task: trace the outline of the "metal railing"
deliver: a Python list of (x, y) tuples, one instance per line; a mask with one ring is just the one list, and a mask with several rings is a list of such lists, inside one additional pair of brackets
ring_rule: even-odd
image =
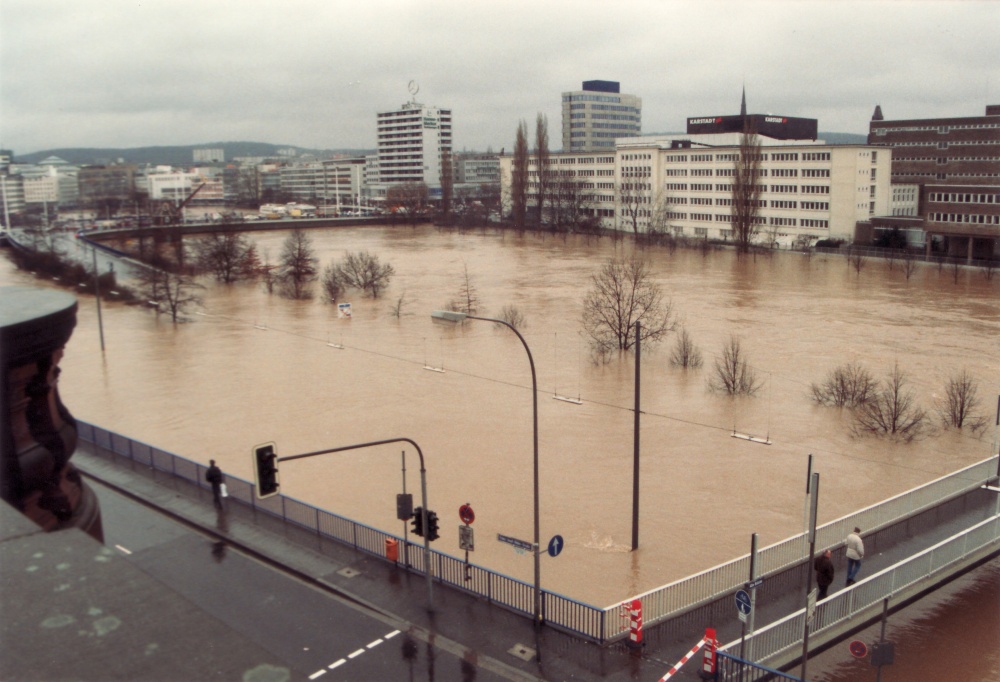
[[(818, 604), (810, 628), (810, 637), (844, 624), (865, 612), (879, 612), (884, 599), (900, 593), (908, 589), (934, 582), (945, 577), (956, 563), (971, 555), (994, 548), (1000, 543), (1000, 516), (994, 516), (946, 539), (829, 597)], [(801, 646), (806, 612), (803, 608), (748, 635), (745, 647), (753, 652), (753, 660), (763, 664), (778, 658), (777, 664), (797, 658)], [(739, 639), (722, 646), (719, 651), (733, 651), (741, 645)]]
[[(832, 548), (843, 544), (848, 533), (856, 526), (864, 528), (866, 533), (874, 532), (975, 489), (997, 475), (997, 456), (993, 456), (963, 469), (817, 527), (816, 547)], [(670, 619), (733, 592), (742, 587), (749, 577), (749, 553), (736, 559), (666, 585), (628, 598), (642, 600), (644, 623), (648, 626)], [(809, 549), (807, 534), (803, 532), (758, 551), (758, 576), (767, 577), (805, 561)], [(628, 631), (627, 625), (607, 618), (612, 630), (604, 633), (604, 639), (610, 640), (625, 636)], [(617, 609), (619, 604), (606, 607), (605, 612)]]
[[(291, 524), (384, 559), (386, 538), (398, 541), (401, 557), (408, 559), (407, 569), (424, 575), (426, 548), (283, 494), (261, 500), (255, 497), (252, 483), (227, 474), (227, 488), (231, 499), (254, 509), (260, 510)], [(996, 455), (958, 471), (817, 528), (817, 548), (842, 545), (848, 531), (856, 525), (873, 532), (981, 486), (997, 474)], [(743, 587), (749, 572), (749, 553), (734, 560), (625, 600), (642, 599), (645, 626), (650, 626), (689, 611)], [(525, 616), (533, 617), (533, 585), (431, 549), (434, 579)], [(541, 590), (542, 618), (548, 625), (602, 644), (628, 635), (628, 622), (618, 617), (621, 601), (602, 609), (550, 591)], [(203, 477), (207, 466), (79, 420), (76, 428), (81, 439), (159, 471), (168, 472), (203, 489), (209, 488)], [(760, 550), (758, 576), (767, 577), (804, 561), (809, 548), (804, 532)]]
[[(283, 494), (258, 500), (251, 482), (227, 474), (226, 483), (229, 500), (268, 514), (325, 538), (337, 541), (386, 561), (386, 540), (395, 539), (407, 569), (426, 576), (427, 550), (422, 545), (407, 542), (402, 538), (362, 524)], [(483, 598), (494, 604), (531, 618), (534, 612), (533, 585), (431, 549), (430, 556), (435, 581)], [(158, 471), (168, 473), (206, 490), (211, 486), (205, 481), (206, 466), (77, 419), (78, 438)], [(547, 624), (594, 641), (601, 641), (604, 614), (601, 609), (550, 591), (541, 590), (542, 617)]]

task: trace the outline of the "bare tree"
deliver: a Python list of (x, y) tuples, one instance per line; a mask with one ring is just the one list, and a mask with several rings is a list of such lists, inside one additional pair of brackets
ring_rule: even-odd
[(326, 266), (323, 270), (320, 281), (327, 300), (331, 303), (337, 303), (344, 288), (344, 285), (340, 278), (336, 265), (331, 263)]
[(443, 151), (441, 155), (441, 173), (440, 177), (441, 191), (441, 211), (445, 221), (449, 220), (452, 209), (452, 203), (454, 183), (454, 173), (452, 155), (449, 151)]
[(460, 283), (460, 286), (455, 299), (451, 303), (451, 310), (459, 311), (471, 315), (475, 315), (478, 311), (480, 303), (480, 299), (477, 288), (469, 272), (467, 264), (463, 264), (463, 272)]
[(987, 419), (977, 411), (980, 405), (977, 382), (967, 370), (963, 370), (949, 379), (945, 387), (945, 394), (943, 399), (938, 402), (937, 409), (942, 422), (945, 427), (962, 429), (968, 427), (974, 432), (982, 430), (987, 425)]
[(988, 281), (992, 281), (997, 267), (997, 260), (991, 257), (986, 259), (981, 266), (981, 271), (984, 277)]
[(739, 152), (733, 163), (732, 206), (732, 230), (738, 253), (743, 254), (748, 253), (759, 229), (759, 212), (762, 187), (760, 183), (762, 154), (760, 141), (752, 124), (746, 122), (740, 138)]
[(254, 276), (256, 252), (253, 244), (245, 234), (234, 232), (216, 232), (199, 239), (194, 242), (194, 254), (198, 267), (212, 274), (217, 281), (227, 284), (246, 278)]
[(538, 113), (536, 119), (536, 128), (535, 139), (536, 143), (535, 156), (538, 179), (537, 210), (536, 223), (539, 227), (543, 224), (545, 203), (550, 200), (550, 156), (547, 117), (543, 113)]
[(618, 183), (616, 201), (619, 215), (624, 223), (631, 228), (635, 237), (639, 236), (640, 218), (648, 218), (650, 211), (650, 189), (649, 178), (650, 168), (642, 166), (630, 167), (624, 169)]
[(811, 390), (813, 401), (823, 405), (854, 408), (871, 400), (878, 387), (878, 383), (868, 370), (858, 363), (850, 363), (833, 369), (821, 384), (811, 384)]
[(201, 298), (194, 292), (204, 288), (188, 276), (153, 267), (143, 267), (138, 269), (136, 277), (140, 284), (142, 294), (146, 299), (157, 311), (170, 314), (173, 323), (177, 323), (189, 307), (201, 303)]
[(264, 252), (264, 260), (258, 265), (256, 274), (261, 278), (268, 293), (273, 295), (274, 286), (277, 281), (278, 270), (279, 266), (270, 262), (270, 250), (265, 247)]
[(910, 279), (916, 270), (917, 266), (917, 261), (913, 253), (907, 250), (902, 253), (902, 270), (907, 281)]
[(491, 214), (499, 212), (501, 204), (501, 191), (499, 183), (493, 182), (489, 183), (481, 183), (476, 190), (476, 197), (483, 207), (483, 226), (488, 225)]
[(386, 204), (393, 210), (404, 215), (411, 225), (415, 225), (420, 219), (426, 209), (429, 195), (429, 190), (426, 184), (422, 182), (406, 182), (388, 187), (386, 195)]
[(259, 168), (255, 165), (244, 165), (239, 168), (237, 175), (237, 200), (242, 204), (253, 206), (259, 206), (261, 195), (261, 174)]
[(711, 389), (734, 395), (746, 395), (751, 396), (757, 393), (762, 386), (762, 382), (757, 377), (755, 371), (749, 362), (747, 355), (742, 346), (740, 338), (733, 334), (724, 345), (722, 355), (715, 360), (713, 377), (708, 381)]
[(527, 124), (522, 120), (518, 125), (512, 162), (511, 192), (512, 220), (516, 230), (523, 230), (525, 226), (527, 203), (528, 171), (529, 159), (527, 136)]
[(858, 434), (884, 435), (909, 442), (923, 434), (926, 420), (926, 412), (917, 405), (913, 392), (908, 387), (908, 377), (896, 364), (870, 400), (860, 405), (855, 411), (854, 432)]
[(859, 277), (861, 271), (867, 263), (867, 259), (860, 249), (850, 249), (848, 257), (849, 266), (855, 270), (857, 276)]
[(953, 283), (957, 285), (961, 268), (961, 261), (958, 257), (951, 260), (951, 267), (953, 278)]
[(404, 314), (404, 307), (409, 302), (405, 298), (405, 291), (403, 291), (390, 309), (390, 314), (397, 319), (401, 318)]
[(616, 349), (629, 351), (635, 344), (635, 322), (641, 322), (641, 339), (645, 342), (658, 342), (674, 327), (671, 301), (665, 298), (659, 285), (654, 281), (647, 262), (634, 256), (628, 257), (621, 256), (608, 259), (599, 272), (591, 276), (592, 286), (584, 300), (583, 327), (595, 350), (602, 353)]
[(303, 230), (293, 230), (284, 240), (279, 262), (278, 277), (282, 284), (282, 294), (287, 297), (298, 300), (312, 298), (311, 284), (317, 277), (318, 260), (315, 256), (311, 240)]
[(373, 298), (377, 298), (380, 291), (387, 287), (392, 277), (395, 273), (394, 268), (388, 263), (382, 264), (377, 256), (365, 251), (353, 253), (348, 253), (335, 267), (337, 277), (342, 284), (369, 292)]
[(527, 321), (525, 316), (515, 305), (510, 304), (503, 306), (497, 318), (504, 321), (519, 330), (523, 330), (527, 325)]
[(695, 345), (686, 328), (681, 328), (674, 347), (671, 353), (670, 364), (684, 368), (698, 368), (702, 366), (703, 362), (702, 354), (699, 348)]

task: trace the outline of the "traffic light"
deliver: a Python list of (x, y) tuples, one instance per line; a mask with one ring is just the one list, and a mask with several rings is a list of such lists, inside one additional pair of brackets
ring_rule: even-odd
[(397, 494), (396, 498), (397, 504), (397, 519), (407, 521), (413, 516), (412, 502), (413, 504), (412, 494), (405, 493), (403, 494)]
[(424, 536), (423, 521), (423, 511), (422, 507), (418, 507), (413, 510), (414, 516), (412, 522), (413, 526), (412, 530), (415, 535), (420, 536)]
[(428, 541), (433, 541), (439, 538), (439, 534), (438, 532), (439, 528), (438, 517), (436, 513), (432, 511), (428, 511), (427, 516), (427, 534), (426, 536)]
[(268, 443), (254, 447), (255, 477), (258, 498), (262, 499), (277, 494), (280, 486), (276, 464), (277, 456), (274, 443)]

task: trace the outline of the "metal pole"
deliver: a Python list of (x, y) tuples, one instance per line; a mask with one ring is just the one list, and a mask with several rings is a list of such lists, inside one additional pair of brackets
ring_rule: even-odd
[[(506, 326), (513, 331), (521, 342), (528, 356), (532, 379), (533, 417), (533, 495), (534, 517), (534, 533), (533, 537), (534, 551), (534, 621), (536, 627), (543, 623), (541, 611), (540, 564), (539, 483), (538, 428), (538, 393), (535, 367), (530, 349), (523, 336), (515, 327), (504, 320), (466, 315), (467, 319), (472, 319), (492, 322)], [(540, 651), (538, 657), (540, 661)]]
[(94, 275), (95, 298), (96, 298), (100, 337), (101, 349), (103, 353), (105, 349), (105, 344), (103, 330), (103, 326), (99, 280), (99, 274), (97, 264), (96, 252), (97, 252), (96, 246), (92, 246), (92, 251)]
[(810, 495), (810, 486), (813, 463), (813, 454), (808, 454), (807, 472), (804, 501), (803, 530), (803, 539), (805, 542), (809, 529), (809, 517)]
[(633, 489), (632, 512), (632, 551), (637, 550), (639, 543), (639, 491), (640, 469), (640, 398), (641, 322), (635, 321), (635, 356), (634, 407), (634, 437), (633, 460)]
[(809, 537), (810, 547), (806, 568), (807, 574), (806, 607), (804, 615), (804, 625), (802, 653), (802, 663), (801, 680), (807, 680), (808, 641), (809, 629), (809, 610), (808, 606), (809, 596), (812, 590), (813, 565), (815, 549), (817, 513), (818, 507), (819, 473), (813, 473), (811, 479), (811, 504)]
[[(887, 597), (883, 599), (883, 611), (882, 615), (880, 637), (879, 642), (880, 646), (884, 643), (887, 620), (887, 611), (889, 598)], [(876, 682), (880, 682), (881, 678), (882, 666), (881, 664), (877, 666), (877, 671)]]
[[(750, 569), (749, 573), (752, 586), (750, 591), (751, 605), (751, 610), (744, 630), (752, 637), (754, 633), (756, 608), (755, 607), (757, 586), (753, 585), (757, 579), (758, 575), (757, 562), (757, 555), (758, 537), (757, 533), (753, 533), (751, 538)], [(745, 660), (752, 660), (753, 642), (752, 638), (744, 656), (741, 648), (741, 657)]]
[[(410, 567), (408, 545), (409, 545), (408, 534), (408, 521), (404, 519), (403, 522), (404, 556), (404, 564), (406, 567)], [(401, 450), (402, 470), (402, 492), (405, 497), (406, 494), (406, 475), (405, 454), (405, 450)]]

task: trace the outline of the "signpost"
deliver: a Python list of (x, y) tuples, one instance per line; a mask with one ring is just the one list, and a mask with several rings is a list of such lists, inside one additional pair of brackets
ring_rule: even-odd
[[(473, 529), (469, 526), (464, 525), (459, 527), (459, 547), (467, 552), (474, 551), (474, 536)], [(466, 558), (468, 562), (468, 557), (466, 557)]]
[(739, 618), (741, 622), (746, 622), (748, 616), (751, 612), (752, 608), (750, 596), (745, 590), (739, 590), (735, 596), (735, 602)]
[(547, 550), (549, 555), (554, 558), (560, 554), (565, 544), (561, 535), (554, 535), (550, 541)]
[(499, 534), (498, 533), (497, 538), (498, 541), (514, 546), (515, 548), (527, 551), (533, 549), (532, 543), (512, 537)]

